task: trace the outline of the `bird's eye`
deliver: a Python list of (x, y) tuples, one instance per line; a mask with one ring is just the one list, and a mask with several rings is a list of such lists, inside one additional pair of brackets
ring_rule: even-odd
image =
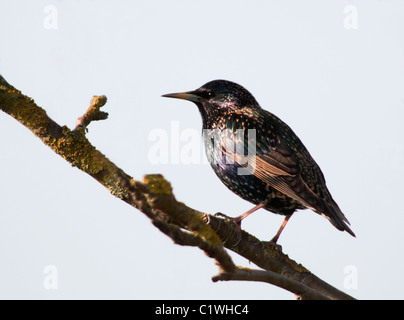
[(213, 92), (209, 91), (206, 91), (204, 94), (207, 99), (209, 99), (213, 97), (214, 96)]
[(198, 95), (204, 99), (207, 100), (212, 99), (210, 98), (214, 97), (214, 92), (211, 91), (204, 88), (202, 88), (198, 90)]

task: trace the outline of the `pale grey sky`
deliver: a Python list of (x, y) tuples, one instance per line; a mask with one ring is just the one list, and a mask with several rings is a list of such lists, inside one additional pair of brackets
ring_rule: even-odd
[[(161, 94), (194, 89), (213, 79), (227, 79), (245, 86), (264, 108), (274, 113), (294, 129), (324, 172), (330, 191), (349, 220), (357, 238), (338, 231), (324, 218), (308, 210), (298, 212), (290, 221), (279, 241), (285, 252), (327, 282), (360, 299), (403, 299), (402, 287), (404, 280), (395, 270), (404, 263), (401, 254), (404, 248), (402, 195), (404, 174), (404, 2), (399, 0), (325, 1), (211, 1), (3, 1), (0, 13), (0, 72), (10, 83), (35, 100), (59, 124), (71, 127), (86, 109), (93, 94), (105, 94), (109, 100), (104, 108), (110, 115), (108, 120), (90, 124), (88, 139), (119, 166), (137, 179), (148, 173), (161, 173), (172, 183), (177, 199), (192, 207), (210, 213), (223, 212), (235, 217), (251, 208), (251, 204), (232, 194), (217, 178), (201, 154), (200, 163), (186, 164), (182, 160), (160, 164), (150, 160), (153, 132), (166, 132), (170, 148), (174, 142), (180, 151), (187, 146), (189, 135), (201, 131), (201, 119), (196, 107), (188, 102), (161, 98)], [(177, 246), (153, 227), (145, 216), (109, 194), (102, 186), (55, 154), (30, 132), (9, 116), (0, 112), (0, 255), (0, 298), (57, 299), (61, 298), (188, 299), (295, 299), (292, 294), (267, 284), (232, 282), (214, 283), (209, 279), (218, 272), (213, 262), (197, 249)], [(261, 210), (243, 222), (243, 228), (263, 240), (270, 240), (282, 222), (283, 217)], [(47, 283), (47, 276), (57, 271), (57, 289)], [(248, 262), (232, 254), (237, 264), (253, 268)]]

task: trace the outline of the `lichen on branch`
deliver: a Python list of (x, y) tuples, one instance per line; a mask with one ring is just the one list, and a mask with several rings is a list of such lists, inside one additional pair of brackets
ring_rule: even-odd
[[(94, 96), (85, 114), (79, 118), (74, 129), (59, 125), (48, 116), (45, 110), (38, 106), (33, 99), (24, 95), (12, 86), (0, 75), (0, 110), (13, 117), (32, 132), (54, 151), (75, 167), (90, 175), (116, 196), (142, 212), (151, 220), (153, 224), (178, 244), (198, 247), (210, 257), (214, 259), (219, 268), (219, 275), (212, 279), (217, 280), (232, 280), (264, 281), (281, 287), (303, 298), (353, 299), (317, 277), (304, 267), (277, 250), (270, 243), (261, 241), (242, 230), (241, 241), (237, 241), (237, 231), (234, 223), (193, 209), (176, 200), (171, 184), (161, 175), (146, 175), (142, 181), (137, 181), (118, 167), (90, 143), (85, 134), (90, 121), (107, 119), (108, 114), (99, 110), (107, 101), (106, 96)], [(235, 265), (225, 248), (230, 250), (244, 257), (262, 269), (248, 271)]]

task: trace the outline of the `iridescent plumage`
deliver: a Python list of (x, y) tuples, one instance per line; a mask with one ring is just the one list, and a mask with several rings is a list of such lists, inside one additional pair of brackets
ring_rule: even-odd
[(275, 243), (290, 216), (298, 209), (310, 209), (328, 219), (338, 230), (346, 231), (355, 237), (353, 232), (349, 227), (349, 223), (329, 192), (322, 172), (301, 141), (287, 124), (271, 113), (261, 108), (253, 96), (243, 87), (233, 82), (222, 80), (216, 80), (207, 83), (195, 91), (163, 95), (167, 97), (178, 98), (192, 101), (197, 105), (202, 117), (206, 153), (213, 169), (221, 181), (231, 190), (244, 199), (258, 206), (236, 219), (240, 221), (255, 210), (261, 207), (275, 213), (285, 215), (287, 218), (274, 240)]

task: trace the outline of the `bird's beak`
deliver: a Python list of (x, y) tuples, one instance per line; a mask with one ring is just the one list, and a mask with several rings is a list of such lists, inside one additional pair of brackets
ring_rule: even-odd
[(162, 97), (165, 97), (174, 98), (187, 100), (195, 102), (199, 102), (200, 100), (200, 96), (199, 96), (193, 91), (187, 91), (189, 92), (173, 93), (162, 95)]

